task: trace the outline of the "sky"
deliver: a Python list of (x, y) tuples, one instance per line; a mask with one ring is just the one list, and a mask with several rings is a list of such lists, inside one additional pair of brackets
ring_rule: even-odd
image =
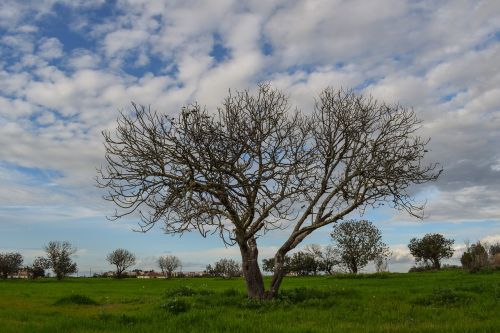
[[(500, 242), (500, 1), (458, 0), (443, 1), (421, 0), (269, 0), (263, 1), (213, 0), (209, 1), (105, 0), (2, 0), (0, 5), (0, 252), (15, 251), (22, 253), (27, 264), (43, 253), (43, 246), (52, 240), (69, 241), (78, 249), (75, 258), (81, 275), (113, 269), (105, 260), (106, 254), (117, 248), (125, 248), (135, 253), (138, 259), (135, 268), (157, 269), (155, 262), (160, 255), (173, 254), (181, 259), (184, 271), (198, 271), (221, 257), (238, 258), (238, 249), (225, 247), (215, 235), (204, 239), (197, 233), (173, 236), (163, 234), (160, 225), (147, 233), (133, 232), (139, 227), (133, 217), (112, 222), (106, 219), (115, 209), (102, 199), (103, 191), (95, 187), (96, 168), (104, 163), (102, 130), (113, 130), (119, 110), (130, 111), (130, 102), (147, 105), (165, 114), (176, 115), (182, 106), (196, 101), (214, 111), (231, 89), (255, 89), (258, 82), (268, 82), (285, 91), (293, 105), (306, 113), (311, 111), (315, 98), (324, 87), (349, 88), (382, 101), (412, 107), (423, 122), (420, 135), (431, 138), (427, 161), (440, 163), (444, 170), (437, 182), (414, 189), (416, 201), (426, 202), (426, 218), (421, 221), (397, 211), (369, 211), (362, 217), (374, 221), (393, 252), (388, 269), (405, 272), (414, 262), (406, 247), (410, 239), (436, 232), (455, 239), (456, 255), (449, 263), (457, 263), (465, 241)], [(269, 233), (259, 239), (261, 258), (271, 257), (283, 238), (283, 233)], [(324, 227), (303, 242), (328, 245), (331, 227)]]

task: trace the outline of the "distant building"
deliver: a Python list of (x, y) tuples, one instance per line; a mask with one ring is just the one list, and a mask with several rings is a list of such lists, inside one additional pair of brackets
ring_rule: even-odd
[(16, 274), (11, 277), (15, 278), (28, 279), (30, 277), (29, 272), (27, 268), (24, 268), (20, 270)]

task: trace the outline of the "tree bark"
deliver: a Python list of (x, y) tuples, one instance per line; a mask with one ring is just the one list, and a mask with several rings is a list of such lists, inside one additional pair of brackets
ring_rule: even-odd
[(251, 238), (251, 239), (247, 241), (240, 244), (239, 245), (242, 258), (242, 272), (245, 279), (247, 290), (247, 294), (249, 298), (260, 299), (265, 299), (265, 291), (263, 278), (260, 269), (258, 262), (258, 250), (255, 238)]
[(275, 256), (274, 272), (270, 287), (268, 292), (266, 296), (267, 299), (272, 299), (277, 296), (283, 279), (286, 273), (285, 268), (285, 258), (286, 252), (285, 254), (278, 252)]

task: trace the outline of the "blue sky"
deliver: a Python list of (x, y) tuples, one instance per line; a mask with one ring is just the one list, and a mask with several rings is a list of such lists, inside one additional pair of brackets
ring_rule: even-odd
[[(43, 245), (52, 240), (68, 240), (79, 249), (76, 258), (81, 273), (110, 270), (104, 259), (107, 253), (118, 247), (124, 247), (136, 253), (139, 259), (137, 268), (155, 268), (156, 257), (166, 253), (176, 254), (184, 263), (184, 270), (199, 270), (220, 257), (238, 257), (237, 248), (225, 248), (217, 237), (204, 239), (195, 233), (180, 237), (164, 235), (159, 227), (145, 234), (132, 232), (137, 223), (132, 218), (111, 222), (105, 219), (114, 209), (101, 199), (102, 193), (94, 186), (95, 168), (103, 163), (102, 130), (113, 128), (119, 110), (127, 110), (132, 100), (171, 115), (178, 113), (182, 105), (197, 101), (211, 110), (215, 109), (230, 89), (252, 89), (259, 81), (268, 81), (287, 92), (293, 104), (306, 113), (311, 110), (316, 95), (325, 87), (349, 87), (384, 101), (413, 107), (424, 123), (421, 134), (432, 138), (428, 160), (440, 162), (444, 168), (443, 176), (431, 186), (413, 189), (418, 200), (427, 200), (426, 219), (422, 222), (396, 211), (369, 211), (364, 217), (375, 221), (394, 253), (389, 269), (405, 271), (413, 262), (405, 246), (411, 237), (419, 237), (428, 232), (438, 232), (455, 239), (458, 256), (465, 240), (500, 241), (500, 235), (500, 10), (500, 2), (493, 0), (429, 1), (379, 0), (240, 1), (70, 0), (3, 1), (0, 6), (0, 251), (19, 251), (24, 255), (26, 265), (43, 252)], [(262, 257), (271, 256), (283, 235), (271, 233), (260, 239)], [(329, 227), (313, 235), (303, 243), (328, 244)]]

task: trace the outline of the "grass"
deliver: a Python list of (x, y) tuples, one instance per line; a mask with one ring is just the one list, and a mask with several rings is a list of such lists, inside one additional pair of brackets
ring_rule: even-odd
[(500, 272), (485, 274), (470, 274), (457, 270), (435, 272), (329, 277), (291, 277), (284, 280), (283, 291), (276, 300), (265, 302), (246, 299), (242, 279), (225, 280), (208, 278), (159, 280), (69, 278), (60, 282), (50, 279), (34, 281), (14, 280), (0, 281), (0, 332), (167, 332), (403, 332), (500, 332)]

